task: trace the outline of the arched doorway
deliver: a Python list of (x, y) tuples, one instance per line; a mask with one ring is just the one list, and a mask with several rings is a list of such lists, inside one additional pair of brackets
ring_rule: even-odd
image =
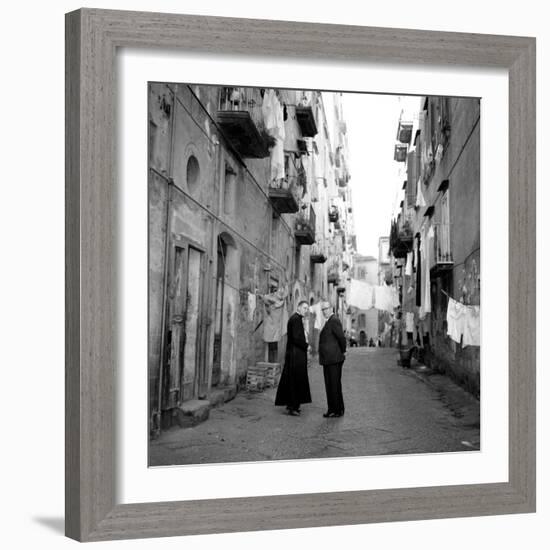
[(215, 292), (213, 348), (213, 356), (211, 386), (217, 386), (229, 383), (234, 375), (235, 367), (234, 362), (235, 314), (238, 298), (235, 294), (239, 279), (239, 270), (238, 251), (233, 238), (230, 234), (224, 232), (219, 235), (217, 241), (217, 254)]
[(363, 330), (361, 330), (359, 336), (359, 345), (362, 346), (366, 346), (367, 344), (367, 335), (365, 331)]

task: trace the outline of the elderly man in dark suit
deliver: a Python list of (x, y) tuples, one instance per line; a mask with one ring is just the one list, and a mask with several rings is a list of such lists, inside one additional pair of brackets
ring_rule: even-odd
[(297, 311), (289, 318), (287, 326), (287, 342), (284, 365), (275, 400), (275, 406), (285, 406), (289, 415), (294, 416), (300, 416), (300, 405), (304, 403), (311, 403), (311, 398), (307, 367), (307, 355), (308, 345), (304, 328), (303, 320), (309, 309), (307, 301), (301, 301), (297, 307)]
[(334, 314), (332, 306), (327, 302), (323, 302), (322, 306), (322, 311), (326, 321), (320, 333), (319, 340), (319, 361), (323, 368), (328, 409), (323, 415), (325, 418), (340, 417), (344, 415), (344, 403), (341, 384), (342, 368), (345, 358), (346, 344), (346, 340), (342, 325), (338, 317)]

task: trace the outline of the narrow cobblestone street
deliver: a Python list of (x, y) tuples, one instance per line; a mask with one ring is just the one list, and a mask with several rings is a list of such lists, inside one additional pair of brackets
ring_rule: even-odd
[(375, 348), (359, 347), (348, 350), (343, 376), (343, 388), (346, 410), (345, 417), (324, 419), (322, 415), (326, 408), (322, 368), (315, 362), (308, 368), (313, 403), (302, 406), (301, 417), (288, 416), (283, 408), (274, 406), (275, 389), (269, 389), (260, 393), (241, 392), (231, 401), (211, 410), (209, 419), (195, 427), (169, 430), (150, 443), (150, 465), (192, 464), (378, 455), (479, 450), (480, 440), (479, 415), (479, 401), (442, 375), (432, 373), (420, 365), (407, 370), (397, 365), (397, 350), (390, 348)]

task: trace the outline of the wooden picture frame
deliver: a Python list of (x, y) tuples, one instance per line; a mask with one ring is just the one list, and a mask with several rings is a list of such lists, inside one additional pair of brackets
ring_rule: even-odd
[[(535, 511), (535, 38), (210, 17), (154, 13), (83, 9), (66, 15), (66, 470), (66, 536), (85, 541), (309, 527), (531, 512)], [(133, 504), (115, 504), (114, 433), (116, 340), (115, 249), (115, 55), (119, 47), (176, 48), (192, 51), (275, 56), (506, 68), (509, 72), (509, 478), (508, 482), (465, 485)]]

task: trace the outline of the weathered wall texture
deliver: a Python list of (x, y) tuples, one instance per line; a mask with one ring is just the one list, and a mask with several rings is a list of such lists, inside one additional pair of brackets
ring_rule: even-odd
[[(418, 309), (414, 309), (419, 333), (424, 333), (425, 359), (430, 366), (448, 374), (476, 395), (479, 395), (480, 379), (480, 346), (463, 347), (448, 336), (446, 316), (448, 296), (467, 305), (480, 305), (480, 101), (476, 98), (448, 98), (445, 104), (441, 98), (431, 97), (426, 99), (424, 106), (427, 123), (415, 125), (413, 129), (422, 130), (411, 141), (409, 151), (420, 151), (430, 143), (434, 144), (433, 159), (428, 177), (421, 171), (416, 175), (421, 177), (421, 187), (409, 183), (397, 224), (409, 221), (414, 239), (413, 247), (417, 246), (418, 238), (426, 240), (426, 232), (430, 226), (437, 230), (446, 224), (449, 236), (449, 249), (453, 260), (442, 268), (433, 249), (430, 260), (430, 287), (431, 309), (420, 322)], [(402, 276), (403, 296), (411, 283), (416, 292), (415, 276), (411, 278)], [(442, 156), (437, 157), (435, 146), (439, 142), (445, 144)], [(403, 312), (413, 310), (407, 300), (402, 299)], [(418, 206), (417, 189), (420, 189), (425, 205)], [(404, 272), (405, 259), (394, 262), (404, 267), (397, 269), (397, 275)], [(443, 223), (446, 215), (448, 211), (448, 224)], [(414, 156), (409, 154), (407, 166)]]
[[(285, 113), (284, 127), (285, 181), (273, 182), (271, 148), (264, 158), (253, 158), (239, 150), (218, 117), (223, 97), (228, 99), (223, 109), (233, 110), (238, 100), (218, 87), (155, 83), (149, 86), (149, 382), (152, 431), (159, 428), (163, 415), (184, 401), (208, 398), (213, 389), (231, 386), (244, 387), (248, 367), (266, 359), (283, 361), (286, 336), (281, 334), (275, 343), (267, 345), (264, 334), (266, 320), (263, 297), (277, 289), (283, 294), (285, 315), (291, 315), (300, 299), (313, 303), (328, 298), (332, 290), (327, 283), (327, 265), (310, 261), (311, 250), (327, 252), (329, 243), (336, 233), (328, 220), (328, 207), (339, 195), (333, 166), (334, 160), (322, 99), (319, 94), (284, 90), (277, 92)], [(295, 182), (298, 213), (277, 213), (269, 194), (270, 188)], [(318, 133), (303, 140), (308, 152), (299, 151), (298, 141), (304, 138), (296, 113), (296, 104), (304, 99), (313, 106)], [(248, 110), (263, 139), (266, 135), (261, 112), (261, 94), (259, 89), (247, 90), (247, 100), (234, 110)], [(295, 236), (297, 218), (314, 212), (315, 243), (299, 246)]]
[(480, 349), (477, 345), (463, 348), (448, 337), (446, 318), (447, 299), (442, 289), (455, 299), (470, 305), (480, 305), (480, 123), (480, 109), (479, 100), (452, 98), (450, 102), (450, 119), (451, 131), (448, 148), (439, 165), (430, 184), (435, 188), (444, 180), (449, 180), (449, 209), (451, 224), (450, 237), (454, 263), (452, 272), (441, 277), (435, 278), (432, 283), (432, 310), (431, 321), (433, 365), (450, 375), (475, 394), (479, 395), (480, 381)]

